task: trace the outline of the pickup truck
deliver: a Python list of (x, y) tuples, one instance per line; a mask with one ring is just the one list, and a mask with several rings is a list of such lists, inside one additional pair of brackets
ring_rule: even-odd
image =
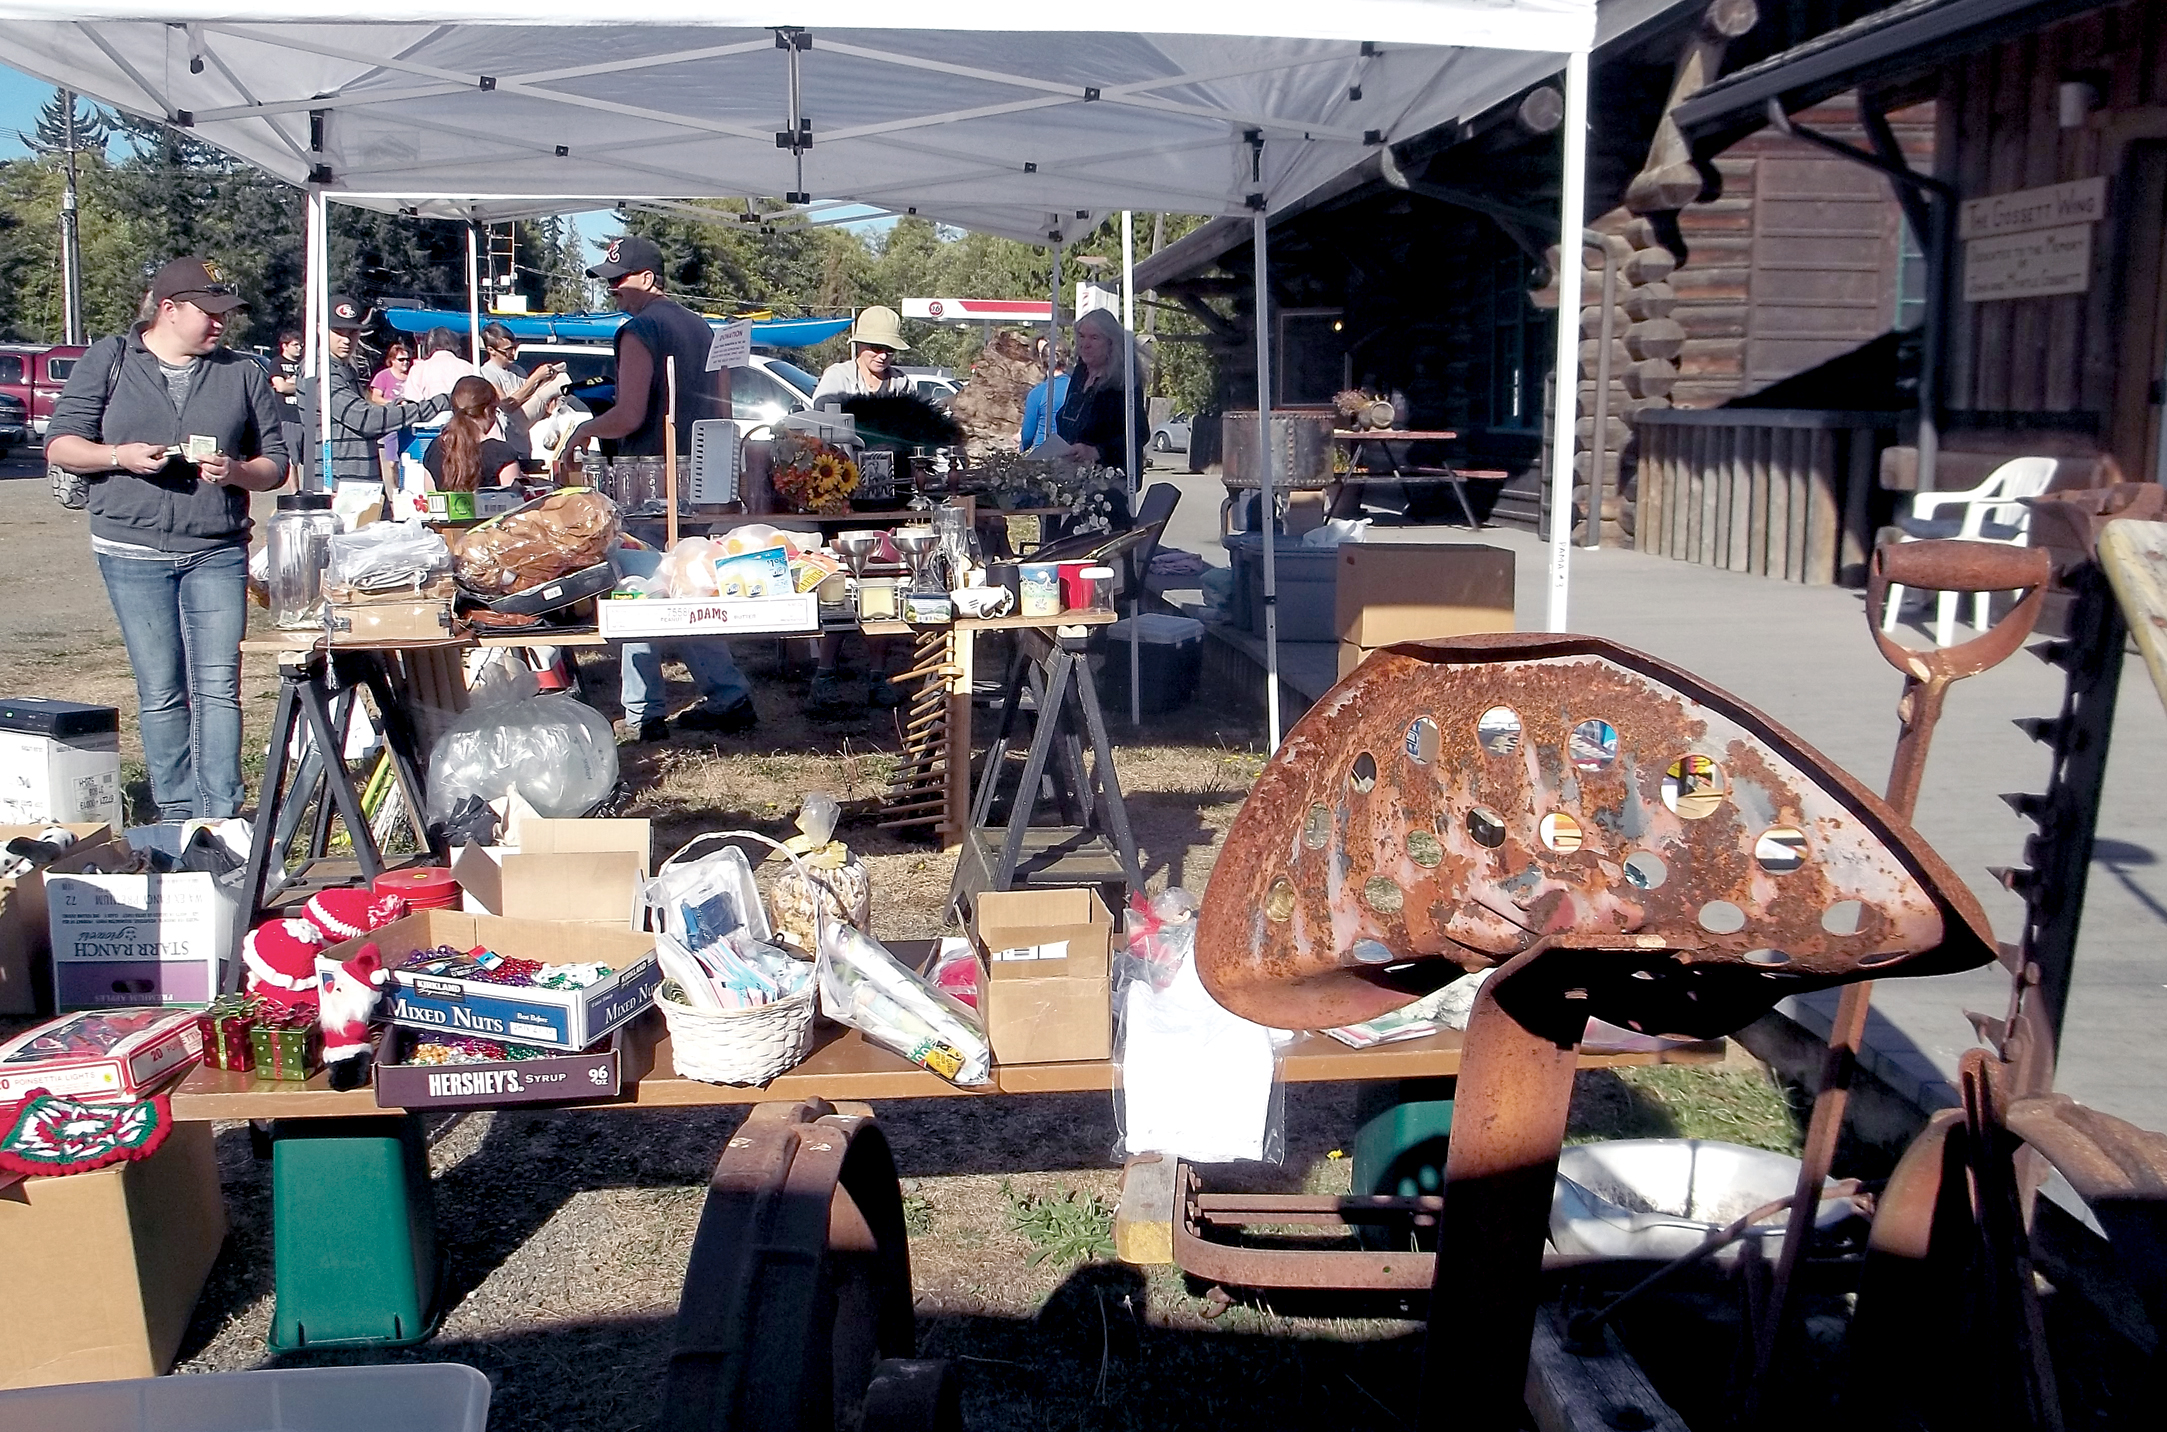
[(20, 344), (0, 344), (0, 393), (11, 394), (23, 402), (32, 438), (43, 441), (54, 405), (85, 348), (79, 346)]

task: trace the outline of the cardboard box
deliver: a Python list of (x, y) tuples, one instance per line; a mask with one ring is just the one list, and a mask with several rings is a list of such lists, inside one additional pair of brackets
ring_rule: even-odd
[(19, 1295), (0, 1301), (0, 1387), (26, 1387), (157, 1376), (168, 1370), (186, 1330), (194, 1304), (224, 1239), (226, 1224), (211, 1124), (180, 1123), (152, 1157), (73, 1176), (28, 1178), (0, 1190), (0, 1260)]
[(332, 644), (369, 643), (418, 640), (433, 641), (448, 639), (453, 633), (453, 603), (447, 599), (424, 599), (394, 603), (334, 604), (327, 609), (326, 623)]
[[(409, 1027), (578, 1052), (651, 1007), (661, 975), (653, 954), (654, 935), (578, 924), (494, 918), (446, 910), (428, 910), (412, 914), (365, 937), (377, 943), (387, 966), (396, 966), (414, 952), (449, 945), (463, 952), (479, 945), (503, 954), (553, 964), (606, 963), (615, 971), (610, 978), (578, 991), (514, 987), (393, 970), (389, 1020)], [(344, 959), (365, 941), (355, 939), (326, 952)]]
[(232, 950), (237, 900), (213, 876), (201, 873), (105, 875), (47, 873), (45, 883), (56, 1006), (62, 1010), (141, 1005), (207, 1006), (218, 994), (220, 967)]
[(38, 1089), (91, 1102), (130, 1101), (196, 1061), (203, 1049), (200, 1026), (192, 1014), (147, 1008), (91, 1011), (66, 1016), (26, 1031), (0, 1046), (0, 1111), (19, 1102)]
[(488, 487), (469, 492), (451, 492), (429, 491), (423, 495), (425, 519), (433, 522), (486, 520), (505, 515), (519, 508), (525, 499), (517, 487)]
[(1344, 543), (1336, 549), (1336, 628), (1339, 641), (1370, 649), (1402, 642), (1514, 629), (1514, 555), (1510, 550), (1469, 543), (1420, 544), (1389, 542)]
[(16, 824), (94, 822), (118, 826), (123, 818), (117, 732), (90, 733), (63, 739), (0, 729), (0, 821)]
[[(76, 836), (76, 842), (44, 872), (19, 880), (0, 879), (0, 1017), (54, 1012), (50, 962), (51, 942), (44, 873), (77, 873), (89, 865), (123, 858), (122, 848), (104, 823), (71, 823), (65, 827)], [(26, 826), (0, 825), (0, 846), (19, 836), (37, 837), (44, 824)]]
[(526, 920), (583, 922), (631, 928), (636, 922), (638, 894), (648, 874), (652, 837), (648, 819), (545, 819), (514, 793), (503, 846), (465, 846), (453, 860), (452, 870), (464, 893), (466, 912)]
[(998, 1062), (1035, 1063), (1108, 1059), (1111, 1055), (1110, 972), (1111, 916), (1093, 888), (982, 892), (974, 904), (973, 929), (983, 957), (979, 1006)]
[(812, 634), (819, 630), (817, 597), (810, 592), (773, 597), (733, 600), (713, 598), (674, 599), (642, 598), (601, 600), (597, 605), (600, 636), (607, 638), (674, 638), (699, 635)]
[[(653, 1034), (635, 1021), (613, 1031), (606, 1040), (584, 1051), (535, 1059), (443, 1065), (410, 1065), (405, 1062), (419, 1033), (397, 1025), (385, 1027), (379, 1038), (374, 1073), (376, 1100), (380, 1107), (396, 1109), (482, 1108), (521, 1104), (570, 1102), (613, 1098), (636, 1085), (652, 1065)], [(660, 1018), (651, 1011), (643, 1017), (651, 1022)]]

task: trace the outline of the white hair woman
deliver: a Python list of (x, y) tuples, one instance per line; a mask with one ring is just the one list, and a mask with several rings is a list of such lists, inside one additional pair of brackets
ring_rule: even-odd
[(1054, 423), (1057, 434), (1071, 444), (1076, 461), (1126, 470), (1127, 444), (1123, 429), (1124, 348), (1134, 351), (1135, 398), (1128, 417), (1137, 435), (1137, 452), (1142, 454), (1147, 433), (1145, 397), (1149, 373), (1144, 356), (1112, 311), (1100, 308), (1082, 314), (1075, 323), (1076, 365)]

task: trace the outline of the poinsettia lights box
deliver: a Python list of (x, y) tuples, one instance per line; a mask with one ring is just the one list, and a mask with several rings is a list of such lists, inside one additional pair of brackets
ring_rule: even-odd
[[(349, 959), (367, 939), (375, 941), (393, 978), (387, 1003), (390, 1022), (412, 1028), (579, 1053), (652, 1006), (660, 977), (652, 934), (587, 925), (499, 918), (438, 909), (414, 913), (359, 940), (347, 942), (325, 953)], [(580, 989), (558, 989), (437, 976), (400, 967), (411, 954), (447, 946), (461, 953), (479, 948), (548, 965), (604, 964), (612, 974)]]
[(121, 1008), (70, 1014), (27, 1031), (0, 1047), (0, 1107), (18, 1103), (36, 1089), (89, 1101), (132, 1100), (200, 1059), (203, 1045), (198, 1019), (195, 1013), (152, 1008)]

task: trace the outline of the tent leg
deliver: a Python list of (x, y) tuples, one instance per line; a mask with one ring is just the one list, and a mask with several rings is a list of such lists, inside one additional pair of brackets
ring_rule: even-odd
[(1063, 246), (1057, 238), (1053, 244), (1050, 292), (1048, 347), (1044, 369), (1045, 396), (1043, 401), (1039, 443), (1049, 441), (1055, 434), (1055, 376), (1059, 337), (1059, 319)]
[[(1142, 486), (1142, 456), (1134, 419), (1136, 404), (1133, 213), (1125, 209), (1122, 214), (1123, 327), (1129, 341), (1124, 345), (1124, 402), (1126, 445), (1126, 472), (1132, 509)], [(1141, 725), (1139, 634), (1142, 590), (1132, 595), (1129, 649), (1129, 700), (1131, 725)], [(1148, 573), (1139, 573), (1139, 587)]]
[(482, 362), (477, 225), (471, 220), (466, 224), (466, 272), (470, 326), (470, 361), (479, 367)]
[(1260, 476), (1260, 526), (1262, 534), (1267, 691), (1268, 752), (1275, 752), (1281, 735), (1276, 615), (1275, 504), (1271, 434), (1271, 402), (1272, 384), (1268, 274), (1268, 219), (1260, 207), (1252, 217), (1254, 272), (1254, 312), (1257, 353), (1258, 451)]
[(1584, 227), (1588, 66), (1587, 51), (1572, 51), (1567, 61), (1560, 223), (1557, 340), (1553, 377), (1553, 432), (1551, 444), (1549, 540), (1550, 554), (1546, 630), (1567, 631), (1578, 370), (1579, 325), (1583, 278), (1583, 250), (1578, 238)]
[(335, 488), (332, 464), (332, 433), (329, 395), (330, 355), (326, 337), (329, 316), (328, 197), (319, 189), (308, 194), (308, 230), (305, 262), (310, 280), (307, 337), (315, 343), (316, 408), (319, 423), (317, 481), (321, 491), (330, 492)]

